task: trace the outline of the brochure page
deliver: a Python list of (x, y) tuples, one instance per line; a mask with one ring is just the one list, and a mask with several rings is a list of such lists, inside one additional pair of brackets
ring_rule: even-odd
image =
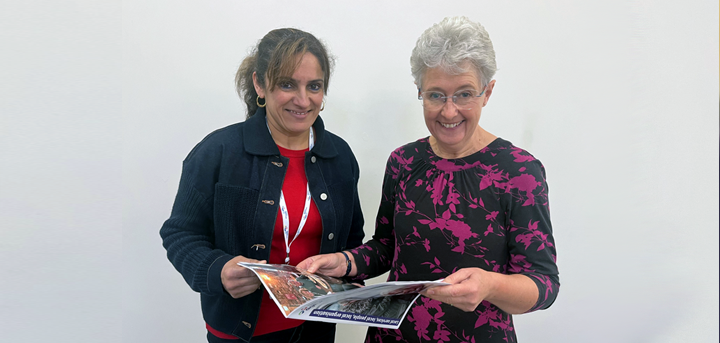
[(340, 279), (319, 274), (313, 274), (289, 265), (241, 263), (237, 264), (252, 270), (259, 278), (285, 317), (294, 319), (364, 325), (387, 328), (397, 329), (421, 291), (428, 288), (448, 284), (440, 281), (399, 281), (382, 283), (363, 287)]

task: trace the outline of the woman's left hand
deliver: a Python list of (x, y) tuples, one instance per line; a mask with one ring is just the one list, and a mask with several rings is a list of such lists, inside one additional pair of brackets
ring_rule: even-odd
[(430, 298), (443, 302), (467, 312), (474, 311), (480, 303), (488, 297), (494, 289), (495, 285), (495, 277), (496, 273), (486, 271), (479, 268), (463, 268), (445, 278), (443, 281), (452, 285), (433, 287), (422, 292), (422, 294)]

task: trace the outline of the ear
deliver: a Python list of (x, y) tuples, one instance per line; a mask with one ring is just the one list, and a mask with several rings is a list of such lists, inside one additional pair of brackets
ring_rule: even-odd
[(491, 80), (488, 84), (485, 91), (485, 95), (483, 103), (483, 105), (481, 106), (485, 107), (488, 102), (490, 97), (492, 94), (496, 80)]
[(259, 96), (261, 98), (265, 98), (265, 91), (263, 87), (258, 80), (256, 72), (253, 72), (252, 76), (253, 82), (254, 87), (256, 92)]

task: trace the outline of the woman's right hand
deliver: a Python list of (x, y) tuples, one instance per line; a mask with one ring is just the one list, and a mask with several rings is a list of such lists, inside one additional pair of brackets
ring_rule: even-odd
[[(327, 254), (312, 256), (300, 262), (297, 266), (298, 269), (304, 269), (311, 273), (318, 273), (329, 276), (337, 277), (341, 277), (345, 276), (347, 266), (345, 256), (341, 253), (333, 253), (331, 254)], [(348, 253), (351, 263), (353, 267), (349, 276), (352, 275), (354, 270), (353, 255)]]
[(239, 262), (266, 263), (266, 261), (260, 261), (247, 258), (243, 256), (237, 256), (225, 264), (221, 272), (221, 279), (224, 289), (234, 298), (240, 298), (254, 292), (262, 286), (262, 285), (256, 274), (249, 269), (242, 267), (237, 264)]

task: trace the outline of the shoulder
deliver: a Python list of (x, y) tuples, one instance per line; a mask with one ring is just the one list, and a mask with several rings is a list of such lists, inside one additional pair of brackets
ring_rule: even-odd
[(315, 155), (323, 159), (322, 168), (327, 171), (324, 175), (326, 182), (334, 183), (339, 180), (346, 181), (352, 177), (356, 183), (360, 176), (360, 168), (357, 159), (349, 145), (345, 140), (330, 131), (324, 130), (322, 133), (322, 141), (319, 145), (319, 150), (315, 150), (318, 146), (313, 150)]
[(329, 131), (325, 130), (324, 135), (324, 139), (331, 147), (331, 149), (323, 149), (323, 151), (334, 151), (331, 156), (333, 157), (328, 160), (332, 166), (343, 169), (350, 165), (354, 173), (358, 178), (359, 170), (359, 166), (356, 158), (349, 144), (343, 139), (337, 135)]
[(405, 165), (410, 165), (418, 162), (421, 160), (422, 154), (429, 147), (427, 138), (421, 138), (416, 141), (408, 143), (395, 149), (396, 150), (392, 151), (388, 159), (388, 164)]
[(409, 143), (397, 148), (391, 152), (386, 163), (385, 176), (393, 179), (397, 179), (407, 173), (418, 172), (423, 169), (421, 165), (423, 160), (423, 154), (428, 146), (426, 138)]
[(194, 160), (210, 158), (215, 158), (219, 159), (222, 155), (222, 152), (229, 147), (241, 147), (242, 143), (242, 128), (245, 122), (240, 122), (215, 130), (203, 138), (189, 153), (184, 162), (186, 163)]
[(337, 135), (331, 132), (332, 131), (325, 130), (325, 135), (328, 140), (337, 150), (341, 155), (348, 153), (352, 154), (352, 151), (348, 143), (343, 139)]
[(545, 170), (542, 162), (529, 152), (522, 148), (516, 146), (510, 142), (500, 138), (497, 139), (481, 151), (491, 154), (493, 163), (497, 165), (499, 169), (505, 170), (510, 177), (525, 174), (531, 174), (541, 176), (544, 178)]

